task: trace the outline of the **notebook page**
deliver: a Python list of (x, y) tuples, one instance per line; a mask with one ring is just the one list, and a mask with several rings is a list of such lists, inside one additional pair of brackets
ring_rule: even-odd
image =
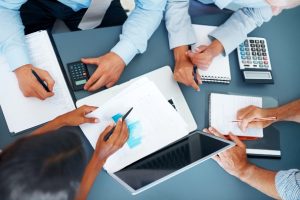
[[(208, 70), (204, 70), (198, 69), (198, 73), (200, 74), (202, 79), (216, 79), (231, 80), (231, 76), (230, 69), (229, 60), (228, 56), (218, 55), (220, 56), (215, 57), (212, 62)], [(218, 27), (214, 26), (200, 25), (193, 24), (193, 26), (197, 39), (197, 43), (193, 45), (192, 46), (192, 50), (201, 45), (209, 45), (211, 42), (210, 37), (209, 39), (208, 34)]]
[(147, 78), (141, 78), (132, 84), (94, 112), (89, 115), (94, 116), (99, 118), (101, 123), (95, 124), (84, 124), (80, 126), (86, 136), (94, 148), (100, 134), (108, 124), (110, 122), (115, 121), (130, 108), (133, 107), (132, 111), (126, 120), (129, 130), (129, 138), (122, 148), (110, 157), (107, 161), (104, 167), (108, 172), (115, 172), (144, 157), (183, 137), (188, 134), (187, 125), (180, 115), (176, 111), (166, 100), (153, 82), (152, 82)]
[(16, 133), (36, 126), (47, 122), (60, 115), (75, 109), (74, 103), (70, 94), (51, 44), (47, 31), (40, 31), (26, 36), (29, 52), (33, 65), (42, 69), (47, 70), (55, 81), (54, 91), (55, 95), (43, 101), (33, 97), (25, 98), (19, 88), (17, 79), (14, 73), (10, 71), (10, 69), (4, 57), (0, 57), (0, 92), (2, 108), (9, 130)]
[(222, 133), (227, 135), (230, 131), (234, 134), (239, 136), (258, 137), (263, 137), (263, 129), (259, 128), (248, 128), (246, 132), (242, 132), (239, 128), (236, 122), (231, 122), (236, 119), (237, 112), (242, 108), (252, 105), (262, 107), (262, 97), (253, 97), (245, 96), (231, 95), (212, 93), (210, 97), (210, 126), (211, 126), (217, 129)]

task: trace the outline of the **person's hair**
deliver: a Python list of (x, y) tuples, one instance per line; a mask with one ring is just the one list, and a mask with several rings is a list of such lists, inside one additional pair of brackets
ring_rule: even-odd
[(54, 132), (41, 135), (37, 135), (25, 137), (18, 140), (4, 150), (0, 155), (0, 200), (68, 200), (75, 199), (74, 198), (85, 168), (87, 161), (84, 150), (81, 144), (80, 137), (75, 133), (63, 130), (59, 130)]

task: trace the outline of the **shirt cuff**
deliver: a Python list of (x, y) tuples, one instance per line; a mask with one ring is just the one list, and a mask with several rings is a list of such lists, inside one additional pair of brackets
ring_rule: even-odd
[(197, 42), (194, 30), (192, 26), (190, 30), (186, 30), (182, 29), (178, 30), (177, 31), (176, 33), (172, 33), (172, 30), (171, 33), (169, 35), (169, 43), (170, 49), (173, 49), (180, 46), (187, 45), (191, 45)]
[(27, 53), (27, 49), (26, 47), (18, 46), (17, 48), (13, 48), (7, 49), (3, 52), (10, 67), (11, 71), (13, 71), (22, 66), (28, 64), (30, 64), (30, 59)]
[(245, 35), (241, 34), (239, 30), (232, 29), (232, 27), (224, 26), (221, 25), (221, 26), (217, 28), (209, 34), (209, 36), (220, 41), (224, 48), (224, 50), (225, 56), (230, 54), (232, 51), (238, 47), (238, 45), (245, 41), (245, 39), (248, 37)]
[(276, 174), (275, 179), (275, 183), (276, 189), (279, 195), (282, 199), (297, 200), (299, 200), (300, 198), (300, 171), (296, 169), (293, 169), (285, 171), (280, 171)]
[(122, 39), (110, 50), (120, 56), (127, 66), (130, 61), (131, 61), (138, 52), (137, 48), (130, 42), (124, 39)]

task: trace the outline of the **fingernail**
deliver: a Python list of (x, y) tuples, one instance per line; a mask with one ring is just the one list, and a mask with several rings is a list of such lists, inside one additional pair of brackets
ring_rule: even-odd
[(97, 118), (93, 121), (96, 123), (99, 123), (100, 120)]
[(196, 92), (200, 92), (200, 88), (196, 90), (198, 91)]
[(211, 127), (209, 127), (209, 131), (213, 131), (213, 128)]
[(121, 117), (119, 120), (119, 122), (122, 122), (123, 121)]

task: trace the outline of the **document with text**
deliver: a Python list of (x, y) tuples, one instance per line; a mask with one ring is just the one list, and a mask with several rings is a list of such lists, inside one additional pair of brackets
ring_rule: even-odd
[(1, 106), (6, 122), (11, 133), (17, 133), (29, 129), (47, 122), (60, 115), (75, 109), (75, 106), (60, 67), (51, 43), (47, 31), (39, 31), (26, 36), (27, 45), (29, 50), (29, 54), (33, 65), (41, 69), (47, 70), (55, 81), (54, 92), (55, 95), (43, 101), (32, 97), (24, 97), (19, 87), (15, 73), (11, 71), (4, 57), (0, 57), (0, 86)]

